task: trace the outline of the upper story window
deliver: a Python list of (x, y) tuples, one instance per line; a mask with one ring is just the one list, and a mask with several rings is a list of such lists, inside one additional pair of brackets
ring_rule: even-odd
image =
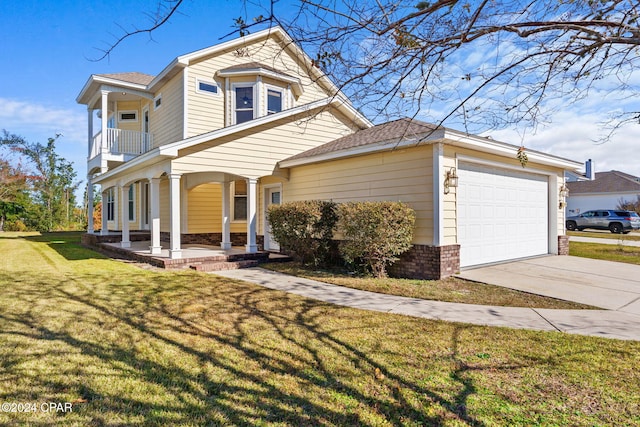
[(253, 119), (255, 117), (254, 110), (254, 84), (248, 85), (234, 85), (234, 96), (235, 94), (234, 110), (235, 124), (246, 122)]
[(220, 92), (220, 90), (217, 84), (218, 83), (199, 80), (196, 80), (196, 91), (202, 93), (213, 95), (218, 95)]
[(282, 111), (283, 103), (283, 90), (278, 90), (274, 88), (267, 88), (267, 114), (274, 114)]
[(162, 94), (158, 94), (154, 99), (154, 110), (158, 110), (161, 107), (162, 103)]
[(137, 122), (138, 120), (138, 115), (137, 111), (133, 110), (131, 111), (122, 111), (118, 112), (118, 118), (119, 122)]

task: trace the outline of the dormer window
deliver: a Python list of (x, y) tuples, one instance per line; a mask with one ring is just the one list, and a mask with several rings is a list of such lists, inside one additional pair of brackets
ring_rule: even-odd
[(234, 107), (235, 124), (243, 123), (253, 119), (255, 117), (254, 110), (254, 84), (244, 84), (242, 85), (234, 85), (234, 92), (235, 98)]

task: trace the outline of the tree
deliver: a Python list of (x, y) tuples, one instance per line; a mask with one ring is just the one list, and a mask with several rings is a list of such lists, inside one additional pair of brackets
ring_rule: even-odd
[(0, 146), (8, 147), (26, 159), (32, 166), (34, 170), (29, 179), (31, 197), (34, 203), (34, 209), (31, 213), (35, 228), (41, 231), (50, 231), (60, 228), (68, 228), (71, 222), (73, 210), (76, 204), (75, 191), (81, 183), (75, 181), (77, 175), (71, 163), (57, 154), (54, 147), (59, 134), (54, 138), (49, 138), (47, 144), (32, 143), (19, 136), (11, 134), (4, 130), (0, 142)]
[(4, 231), (5, 223), (9, 215), (15, 215), (19, 213), (23, 210), (22, 204), (25, 197), (25, 194), (28, 189), (28, 183), (29, 175), (25, 172), (20, 164), (13, 165), (6, 159), (0, 157), (0, 231)]
[[(245, 10), (255, 10), (254, 20), (238, 18), (235, 23), (240, 33), (248, 33), (254, 25), (280, 23), (306, 51), (312, 53), (315, 65), (325, 71), (356, 104), (373, 118), (430, 112), (429, 117), (440, 123), (456, 121), (475, 132), (515, 124), (534, 125), (554, 112), (553, 99), (559, 105), (578, 101), (605, 81), (607, 90), (616, 92), (616, 99), (637, 97), (639, 85), (632, 72), (638, 66), (640, 41), (639, 0), (548, 0), (530, 1), (482, 0), (475, 1), (439, 0), (435, 1), (377, 0), (301, 0), (293, 15), (289, 4), (283, 7), (286, 18), (279, 14), (277, 0), (245, 2)], [(153, 31), (169, 19), (181, 5), (181, 1), (159, 0), (158, 12), (149, 27), (126, 32), (113, 46), (134, 34)], [(612, 132), (624, 124), (640, 121), (640, 107), (633, 105), (628, 109), (615, 113), (610, 122)]]

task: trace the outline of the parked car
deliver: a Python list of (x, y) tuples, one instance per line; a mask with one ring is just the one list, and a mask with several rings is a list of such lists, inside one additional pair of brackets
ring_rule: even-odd
[(571, 231), (576, 230), (581, 231), (588, 228), (593, 229), (598, 229), (609, 230), (613, 233), (628, 233), (632, 230), (640, 229), (640, 217), (636, 212), (621, 210), (591, 210), (583, 213), (579, 215), (566, 218), (566, 228)]

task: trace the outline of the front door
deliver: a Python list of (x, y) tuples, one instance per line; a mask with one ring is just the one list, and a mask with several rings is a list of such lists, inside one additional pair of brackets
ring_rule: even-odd
[(269, 206), (273, 205), (277, 205), (281, 204), (281, 187), (279, 186), (277, 187), (270, 187), (265, 189), (265, 223), (266, 227), (265, 236), (265, 250), (272, 251), (279, 251), (280, 247), (278, 243), (273, 238), (270, 225), (267, 220), (266, 215), (266, 210)]

